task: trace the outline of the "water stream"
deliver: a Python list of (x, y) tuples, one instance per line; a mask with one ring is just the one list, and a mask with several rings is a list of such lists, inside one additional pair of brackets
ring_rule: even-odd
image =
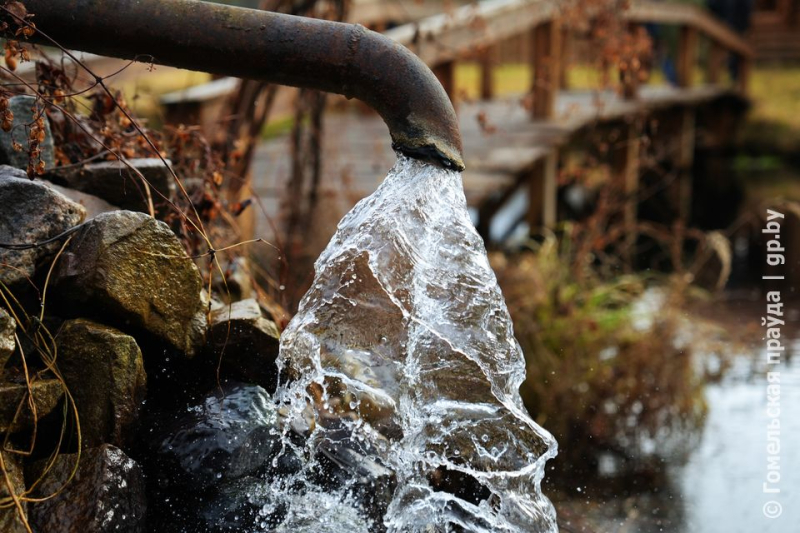
[[(468, 214), (460, 175), (401, 156), (377, 191), (357, 204), (339, 225), (338, 230), (315, 265), (316, 276), (297, 313), (282, 335), (280, 363), (283, 380), (276, 394), (284, 419), (283, 456), (300, 458), (300, 470), (270, 487), (272, 507), (286, 516), (280, 530), (344, 532), (385, 530), (395, 532), (556, 532), (555, 511), (540, 489), (545, 462), (556, 455), (556, 441), (529, 417), (517, 392), (525, 374), (523, 354), (513, 335), (512, 323), (485, 250)], [(310, 508), (315, 521), (307, 520)]]

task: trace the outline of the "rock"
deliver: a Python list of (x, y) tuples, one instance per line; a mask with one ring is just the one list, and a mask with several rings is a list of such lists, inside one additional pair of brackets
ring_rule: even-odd
[[(129, 458), (119, 449), (108, 444), (98, 447), (86, 450), (81, 454), (78, 470), (70, 483), (56, 497), (30, 505), (30, 520), (33, 530), (39, 533), (103, 533), (112, 531), (124, 533), (145, 533), (146, 498), (144, 477), (138, 464)], [(77, 458), (77, 454), (63, 454), (58, 456), (54, 465), (35, 493), (40, 496), (51, 494), (63, 486), (69, 477)], [(44, 467), (41, 461), (37, 466), (40, 473)]]
[[(378, 533), (385, 530), (382, 524), (375, 523), (362, 516), (361, 512), (348, 502), (343, 502), (338, 495), (329, 491), (323, 492), (317, 492), (307, 491), (292, 498), (286, 503), (286, 519), (280, 526), (271, 530), (275, 533), (339, 533), (345, 531), (349, 533)], [(432, 529), (422, 529), (419, 531), (437, 531)]]
[(167, 209), (166, 199), (174, 198), (175, 188), (174, 179), (169, 168), (159, 159), (130, 159), (126, 162), (136, 170), (134, 171), (121, 161), (108, 161), (86, 164), (69, 171), (50, 173), (50, 177), (59, 183), (72, 189), (93, 195), (121, 208), (134, 211), (149, 212), (147, 194), (141, 178), (136, 171), (142, 175), (151, 189), (152, 200), (157, 212), (163, 212)]
[[(21, 466), (19, 456), (5, 452), (0, 452), (2, 455), (3, 463), (8, 474), (8, 478), (16, 495), (20, 495), (25, 489), (25, 485), (22, 467)], [(17, 506), (12, 506), (0, 509), (0, 531), (7, 533), (26, 533), (27, 531), (21, 519)], [(4, 500), (10, 496), (6, 482), (0, 482), (0, 500)], [(20, 502), (27, 519), (27, 512), (28, 504), (24, 502)]]
[(202, 531), (209, 533), (236, 532), (251, 530), (256, 523), (260, 526), (255, 530), (264, 531), (269, 531), (281, 523), (285, 517), (285, 506), (276, 502), (269, 484), (263, 479), (255, 477), (245, 477), (240, 479), (224, 483), (219, 487), (215, 494), (202, 503), (198, 514), (203, 523)]
[[(28, 129), (26, 125), (32, 123), (39, 115), (42, 109), (34, 110), (36, 98), (32, 96), (14, 96), (9, 99), (9, 109), (14, 115), (13, 127), (12, 131), (7, 133), (0, 131), (0, 164), (13, 166), (19, 169), (27, 169), (29, 161), (28, 147)], [(41, 152), (41, 159), (45, 164), (45, 169), (52, 169), (55, 164), (53, 139), (48, 117), (45, 113), (45, 140), (39, 145)], [(13, 149), (13, 142), (20, 143), (24, 149), (19, 152)]]
[[(40, 183), (29, 180), (24, 172), (8, 166), (0, 166), (0, 243), (9, 244), (38, 243), (58, 235), (83, 221), (85, 216), (84, 208)], [(0, 263), (8, 266), (0, 266), (0, 280), (8, 286), (34, 275), (38, 267), (57, 252), (63, 242), (54, 242), (48, 245), (21, 250), (0, 249)]]
[(247, 258), (243, 257), (235, 257), (228, 265), (225, 271), (225, 283), (217, 282), (215, 285), (216, 292), (227, 302), (237, 302), (243, 300), (249, 299), (253, 297), (253, 289), (251, 272)]
[(167, 225), (141, 213), (126, 211), (117, 211), (100, 215), (88, 223), (75, 234), (57, 267), (52, 281), (63, 304), (64, 312), (71, 315), (102, 316), (104, 321), (126, 331), (130, 329), (145, 330), (191, 357), (203, 341), (205, 319), (201, 277), (197, 268)]
[(5, 366), (8, 360), (14, 352), (16, 345), (14, 334), (16, 327), (16, 322), (12, 316), (4, 309), (0, 306), (0, 373)]
[(182, 483), (189, 487), (201, 486), (206, 488), (256, 472), (265, 467), (269, 468), (281, 445), (277, 411), (270, 396), (261, 386), (237, 384), (227, 387), (223, 394), (218, 392), (207, 397), (202, 404), (192, 407), (169, 428), (164, 431), (165, 436), (158, 442), (158, 453), (162, 476), (174, 470), (175, 475), (163, 480), (167, 483)]
[[(329, 426), (327, 431), (316, 447), (316, 457), (320, 465), (317, 476), (316, 482), (333, 490), (343, 487), (348, 487), (348, 494), (371, 519), (379, 523), (387, 510), (397, 485), (395, 473), (381, 463), (378, 450), (371, 444), (354, 438), (351, 430), (344, 426), (333, 429)], [(388, 441), (381, 439), (385, 448), (389, 447)]]
[(219, 364), (221, 377), (261, 385), (270, 392), (274, 392), (277, 385), (278, 370), (275, 363), (279, 350), (279, 332), (275, 324), (264, 317), (256, 300), (249, 299), (223, 306), (212, 312), (207, 339), (207, 349), (204, 354), (208, 367), (216, 369)]
[(141, 352), (133, 337), (126, 335), (115, 329), (83, 319), (67, 321), (57, 338), (58, 348), (58, 365), (77, 406), (81, 425), (83, 446), (88, 447), (109, 443), (119, 446), (125, 442), (126, 435), (130, 438), (128, 431), (135, 427), (141, 403), (145, 396), (146, 378)]
[(102, 213), (119, 210), (120, 208), (111, 204), (104, 200), (96, 196), (58, 185), (46, 180), (36, 180), (39, 182), (63, 195), (72, 201), (82, 206), (86, 211), (86, 218), (91, 219)]
[[(0, 433), (4, 433), (10, 429), (13, 433), (33, 428), (34, 415), (27, 402), (28, 388), (25, 383), (1, 383), (0, 388)], [(55, 379), (41, 379), (32, 382), (31, 389), (34, 403), (36, 407), (36, 420), (40, 420), (55, 409), (58, 405), (64, 393), (61, 383)], [(19, 414), (14, 422), (14, 418), (19, 409)]]

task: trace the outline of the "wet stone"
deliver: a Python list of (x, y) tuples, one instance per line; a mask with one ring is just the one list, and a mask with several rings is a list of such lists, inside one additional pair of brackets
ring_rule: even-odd
[[(377, 523), (381, 523), (391, 501), (396, 485), (396, 477), (394, 472), (385, 466), (378, 451), (373, 444), (365, 440), (359, 440), (344, 426), (334, 429), (328, 427), (316, 448), (316, 455), (320, 468), (315, 480), (322, 486), (327, 486), (333, 489), (340, 489), (346, 486), (345, 494), (358, 503), (364, 514)], [(388, 449), (388, 441), (384, 443)]]
[[(4, 433), (10, 429), (12, 433), (32, 429), (34, 421), (34, 414), (27, 401), (28, 393), (28, 385), (23, 381), (11, 383), (6, 380), (0, 386), (0, 433)], [(36, 411), (35, 415), (39, 421), (54, 410), (59, 404), (64, 394), (62, 383), (55, 379), (40, 379), (32, 381), (30, 388)]]
[(218, 391), (205, 398), (202, 403), (190, 407), (172, 423), (159, 432), (163, 436), (158, 440), (156, 449), (163, 484), (182, 484), (189, 487), (199, 486), (207, 488), (269, 468), (281, 445), (277, 411), (270, 396), (262, 387), (242, 384), (226, 385), (223, 392)]
[(189, 356), (193, 356), (202, 344), (205, 331), (205, 304), (202, 294), (202, 282), (198, 269), (187, 255), (177, 238), (164, 223), (156, 220), (143, 213), (127, 211), (117, 211), (99, 215), (77, 231), (58, 264), (52, 281), (65, 314), (95, 317), (126, 332), (136, 333), (143, 330)]
[(4, 309), (0, 306), (0, 373), (5, 366), (8, 360), (14, 352), (16, 344), (14, 335), (16, 327), (16, 322), (12, 316)]
[(150, 188), (150, 195), (157, 213), (166, 212), (169, 208), (166, 199), (174, 198), (175, 188), (174, 179), (169, 167), (159, 159), (145, 158), (143, 159), (129, 159), (127, 162), (134, 170), (121, 161), (110, 161), (86, 164), (69, 171), (52, 173), (47, 176), (60, 184), (80, 192), (87, 193), (100, 198), (111, 204), (127, 210), (149, 213), (149, 204), (145, 184)]
[(221, 379), (229, 379), (261, 385), (269, 392), (274, 392), (277, 384), (278, 371), (275, 363), (279, 352), (279, 332), (275, 324), (264, 317), (256, 300), (249, 299), (223, 306), (212, 312), (207, 338), (207, 347), (204, 354), (206, 366), (206, 375), (215, 376), (216, 372), (210, 372), (219, 366)]
[[(0, 166), (0, 243), (9, 244), (29, 244), (43, 242), (62, 233), (83, 221), (85, 217), (85, 209), (64, 196), (40, 183), (29, 180), (23, 171), (9, 166)], [(15, 284), (35, 274), (37, 269), (52, 259), (64, 242), (60, 241), (41, 246), (20, 250), (0, 248), (0, 280), (7, 285)]]
[(121, 209), (96, 196), (55, 184), (45, 180), (37, 180), (38, 183), (41, 183), (53, 190), (63, 195), (72, 201), (82, 206), (86, 211), (86, 218), (89, 219), (93, 218), (100, 214)]
[[(38, 533), (105, 533), (109, 532), (134, 533), (144, 533), (147, 504), (144, 477), (138, 464), (128, 457), (119, 449), (109, 444), (82, 451), (77, 472), (71, 482), (56, 496), (43, 502), (31, 504), (30, 519), (33, 530)], [(63, 486), (69, 477), (77, 459), (77, 454), (63, 454), (58, 456), (53, 467), (44, 478), (36, 493), (40, 496), (51, 494)], [(40, 462), (32, 469), (39, 475), (44, 467), (44, 462)]]
[[(1, 452), (3, 455), (3, 462), (8, 474), (8, 479), (16, 495), (22, 494), (25, 489), (25, 485), (22, 466), (18, 455), (12, 454), (5, 452)], [(0, 509), (0, 531), (7, 533), (26, 533), (27, 531), (21, 518), (17, 506), (12, 506)], [(10, 496), (7, 484), (4, 482), (0, 484), (0, 500), (4, 500)], [(28, 503), (21, 502), (23, 513), (27, 513)]]
[(109, 443), (119, 446), (131, 439), (130, 432), (136, 426), (140, 405), (146, 393), (146, 378), (141, 352), (133, 337), (126, 335), (115, 329), (83, 319), (66, 321), (57, 339), (58, 347), (58, 365), (77, 406), (81, 424), (83, 446), (88, 447)]
[[(13, 166), (19, 169), (27, 169), (29, 161), (28, 147), (29, 130), (27, 126), (39, 117), (42, 111), (41, 107), (36, 105), (36, 97), (23, 95), (9, 98), (9, 110), (14, 114), (13, 129), (9, 132), (0, 131), (0, 164)], [(44, 114), (45, 124), (45, 139), (39, 146), (41, 153), (41, 159), (45, 164), (45, 169), (52, 169), (55, 164), (53, 139), (49, 121), (46, 114)], [(13, 145), (14, 141), (24, 148), (20, 151), (14, 150)]]

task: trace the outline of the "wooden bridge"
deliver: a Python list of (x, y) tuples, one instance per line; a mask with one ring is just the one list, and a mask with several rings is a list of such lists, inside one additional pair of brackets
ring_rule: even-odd
[[(721, 148), (731, 141), (737, 119), (747, 102), (747, 82), (753, 53), (742, 38), (702, 9), (682, 4), (634, 2), (623, 14), (622, 31), (633, 37), (643, 34), (644, 24), (672, 25), (680, 28), (676, 61), (677, 85), (654, 85), (641, 83), (633, 68), (620, 70), (621, 89), (570, 90), (566, 83), (570, 52), (582, 33), (565, 23), (555, 2), (538, 0), (487, 0), (446, 15), (438, 15), (386, 31), (387, 35), (412, 49), (434, 70), (456, 105), (460, 118), (467, 169), (463, 175), (465, 190), (479, 231), (489, 241), (501, 240), (522, 222), (531, 230), (553, 226), (560, 218), (558, 202), (559, 170), (569, 152), (593, 132), (613, 141), (600, 164), (608, 167), (612, 180), (628, 197), (624, 219), (631, 229), (636, 222), (641, 159), (646, 131), (648, 157), (668, 164), (677, 175), (673, 185), (674, 213), (684, 221), (689, 218), (694, 150), (700, 145)], [(395, 160), (387, 129), (378, 116), (349, 106), (347, 111), (328, 114), (325, 124), (322, 184), (330, 188), (349, 188), (354, 199), (374, 190)], [(253, 191), (263, 199), (269, 214), (274, 216), (291, 169), (290, 140), (283, 136), (262, 144), (255, 157)], [(506, 40), (527, 35), (531, 76), (530, 92), (514, 97), (495, 98), (493, 51)], [(455, 94), (456, 63), (464, 59), (480, 63), (480, 101), (466, 101)], [(740, 60), (737, 80), (727, 79), (727, 61), (733, 55)], [(707, 61), (700, 65), (701, 48)]]

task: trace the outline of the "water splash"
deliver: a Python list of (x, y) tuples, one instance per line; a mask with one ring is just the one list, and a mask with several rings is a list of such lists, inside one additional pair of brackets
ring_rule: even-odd
[[(283, 374), (296, 379), (279, 387), (276, 398), (283, 403), (289, 427), (309, 427), (306, 445), (285, 445), (309, 457), (319, 456), (320, 443), (334, 441), (393, 473), (392, 495), (372, 527), (395, 532), (556, 532), (554, 509), (539, 489), (546, 461), (557, 454), (554, 438), (530, 419), (517, 392), (525, 374), (522, 352), (513, 335), (511, 320), (482, 243), (469, 218), (460, 175), (401, 156), (377, 192), (362, 201), (342, 220), (334, 237), (315, 265), (316, 278), (282, 337), (280, 363)], [(314, 458), (299, 476), (319, 468)], [(355, 505), (351, 486), (341, 494)], [(342, 523), (341, 532), (354, 530)]]

